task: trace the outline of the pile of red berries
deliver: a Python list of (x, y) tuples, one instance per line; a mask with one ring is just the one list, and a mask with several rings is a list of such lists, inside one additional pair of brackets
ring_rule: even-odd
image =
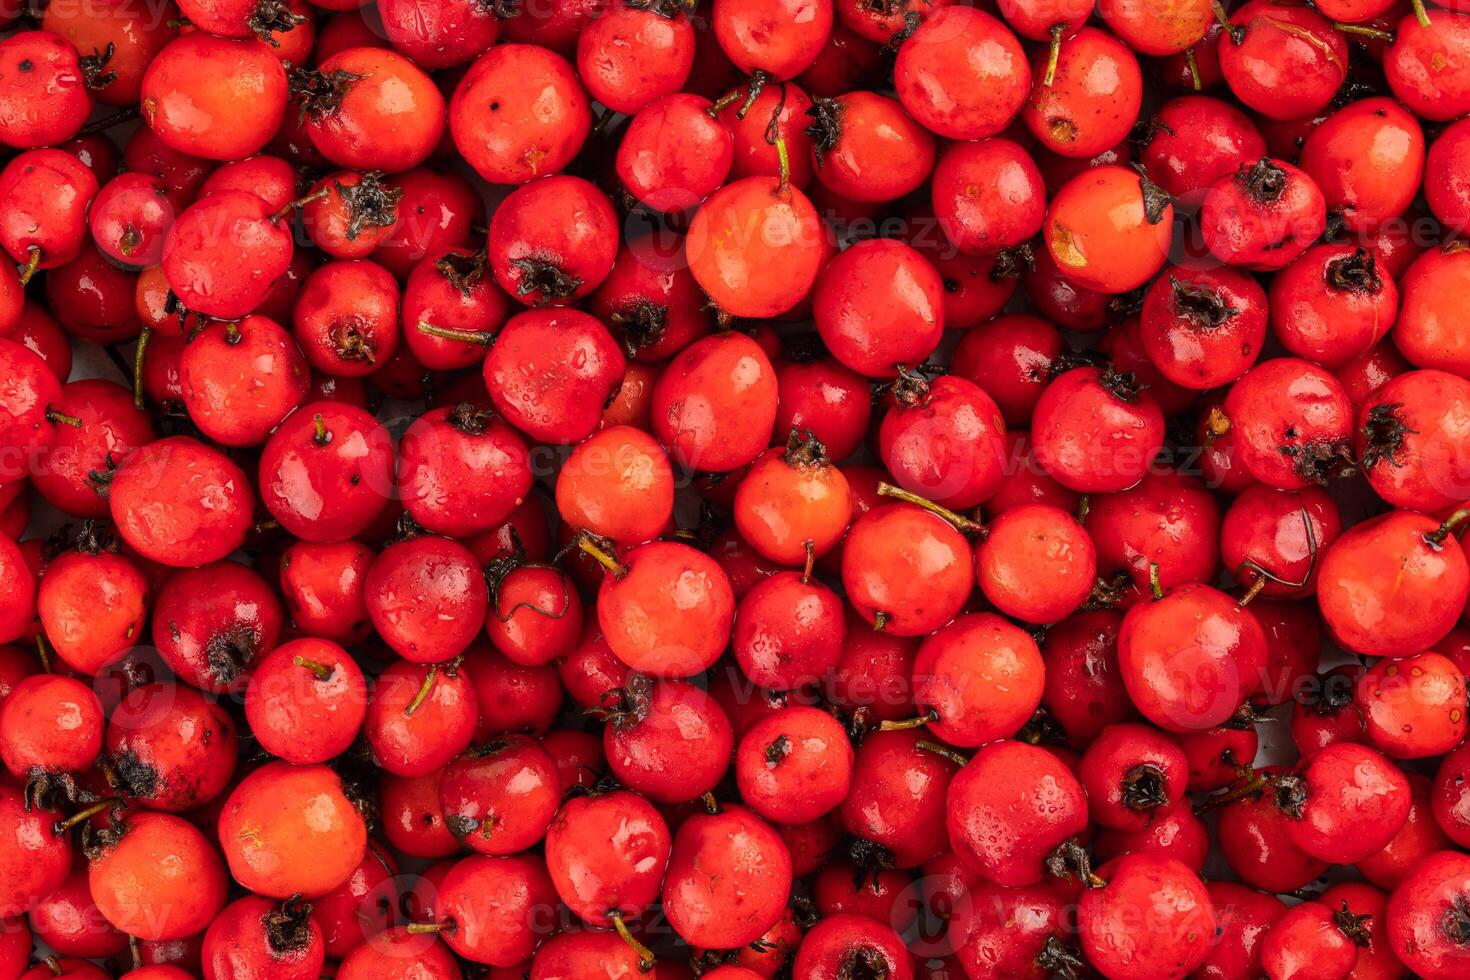
[(1470, 562), (1470, 118), (1470, 0), (993, 0), (295, 0), (4, 0), (0, 26), (0, 245), (12, 260), (0, 280), (0, 980), (989, 980), (995, 978), (1370, 980), (1470, 977)]

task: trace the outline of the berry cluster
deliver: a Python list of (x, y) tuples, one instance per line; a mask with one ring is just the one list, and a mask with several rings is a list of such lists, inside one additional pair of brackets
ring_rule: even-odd
[(986, 0), (70, 0), (6, 1), (0, 12), (0, 245), (12, 261), (0, 282), (0, 980), (1183, 980), (1445, 980), (1470, 976), (1470, 561), (1470, 119), (1470, 0)]

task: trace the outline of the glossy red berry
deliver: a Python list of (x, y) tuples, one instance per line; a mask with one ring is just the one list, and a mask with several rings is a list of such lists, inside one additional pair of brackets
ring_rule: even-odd
[(532, 480), (527, 448), (518, 434), (493, 415), (464, 402), (453, 408), (434, 409), (417, 418), (400, 440), (397, 482), (405, 512), (427, 531), (462, 537), (487, 531), (502, 523), (524, 501)]
[(578, 73), (593, 100), (620, 113), (634, 114), (658, 98), (680, 91), (695, 61), (695, 33), (683, 11), (675, 9), (671, 15), (664, 10), (625, 4), (611, 4), (579, 33), (577, 47)]
[(686, 803), (713, 789), (729, 768), (735, 737), (729, 720), (720, 705), (702, 689), (681, 681), (654, 682), (642, 674), (631, 674), (622, 689), (611, 692), (601, 700), (609, 721), (602, 735), (609, 771), (629, 788), (659, 803)]
[(389, 546), (373, 563), (363, 583), (368, 614), (377, 632), (398, 654), (413, 663), (434, 664), (448, 662), (464, 650), (483, 626), (488, 604), (488, 587), (482, 570), (468, 549), (454, 540), (425, 534)]
[(236, 562), (223, 561), (176, 573), (161, 587), (153, 610), (153, 641), (166, 664), (186, 683), (205, 691), (222, 692), (241, 688), (256, 660), (276, 647), (284, 626), (282, 608), (270, 585), (254, 571)]
[(792, 972), (793, 980), (812, 980), (865, 970), (869, 970), (893, 980), (912, 980), (915, 976), (912, 958), (901, 937), (890, 926), (856, 914), (839, 914), (825, 917), (807, 934), (797, 952)]
[[(1299, 165), (1321, 188), (1327, 208), (1340, 216), (1348, 230), (1359, 232), (1372, 230), (1404, 213), (1413, 200), (1413, 189), (1423, 184), (1431, 209), (1439, 211), (1443, 185), (1434, 179), (1432, 166), (1426, 181), (1425, 139), (1419, 122), (1400, 102), (1384, 97), (1369, 97), (1352, 102), (1331, 114), (1308, 135), (1302, 147)], [(1443, 155), (1454, 142), (1441, 140), (1435, 144)], [(1369, 167), (1349, 165), (1349, 161), (1371, 160)]]
[[(722, 185), (729, 174), (734, 160), (734, 137), (729, 127), (711, 113), (711, 101), (685, 91), (657, 97), (636, 112), (619, 144), (616, 161), (617, 174), (625, 189), (637, 200), (664, 214), (682, 214), (690, 211)], [(670, 133), (679, 134), (671, 141)]]
[(756, 584), (739, 602), (731, 640), (735, 658), (745, 676), (756, 685), (775, 691), (796, 690), (823, 683), (837, 662), (846, 629), (841, 599), (828, 587), (797, 572), (780, 572)]
[(245, 699), (246, 715), (255, 738), (266, 751), (289, 762), (302, 765), (328, 762), (347, 750), (359, 734), (366, 711), (367, 693), (363, 673), (349, 653), (329, 640), (301, 639), (282, 644), (254, 665)]
[(305, 130), (315, 148), (336, 166), (358, 170), (406, 171), (424, 162), (437, 145), (445, 129), (444, 97), (429, 75), (400, 54), (386, 49), (359, 47), (344, 50), (321, 60), (314, 71), (298, 69), (295, 85), (303, 93), (298, 97), (306, 117)]
[(311, 272), (303, 285), (293, 312), (293, 330), (304, 355), (315, 369), (337, 377), (367, 377), (392, 359), (402, 338), (399, 323), (400, 292), (396, 281), (386, 268), (370, 260), (330, 261)]
[(162, 257), (164, 236), (177, 211), (160, 180), (148, 174), (121, 174), (102, 188), (89, 211), (89, 225), (94, 241), (109, 259), (123, 266), (140, 267), (156, 265)]
[(591, 293), (609, 275), (618, 249), (618, 224), (608, 197), (588, 181), (559, 174), (516, 189), (495, 212), (490, 227), (488, 254), (490, 267), (502, 289), (528, 306), (563, 305)]
[(815, 60), (830, 32), (834, 14), (831, 0), (722, 0), (713, 12), (713, 30), (721, 48), (739, 70), (747, 74), (760, 74), (782, 81), (795, 77)]
[(1159, 598), (1137, 604), (1126, 615), (1119, 634), (1119, 665), (1129, 695), (1146, 718), (1168, 731), (1185, 732), (1214, 728), (1227, 721), (1264, 682), (1267, 659), (1266, 638), (1257, 620), (1229, 597), (1207, 585), (1188, 584)]
[(380, 674), (372, 691), (362, 731), (383, 771), (399, 777), (422, 777), (437, 772), (467, 748), (475, 736), (479, 711), (473, 687), (467, 675), (458, 669), (396, 661)]
[(0, 67), (4, 72), (4, 84), (0, 88), (0, 140), (11, 147), (26, 148), (48, 146), (65, 142), (75, 136), (91, 112), (94, 86), (101, 87), (102, 59), (83, 59), (75, 45), (60, 34), (45, 30), (23, 30), (6, 38), (0, 50)]
[(752, 726), (741, 739), (736, 756), (735, 771), (742, 798), (757, 814), (775, 823), (786, 825), (809, 822), (836, 810), (848, 793), (852, 777), (853, 751), (841, 724), (826, 712), (813, 707), (794, 706), (778, 711)]
[(211, 439), (229, 447), (261, 444), (283, 418), (307, 399), (310, 378), (307, 362), (289, 334), (279, 325), (266, 317), (250, 316), (237, 323), (222, 324), (196, 332), (187, 345), (180, 363), (180, 378), (185, 406), (196, 425)]
[(1339, 382), (1331, 373), (1306, 361), (1293, 358), (1279, 358), (1260, 363), (1239, 379), (1228, 391), (1223, 413), (1234, 436), (1234, 450), (1242, 467), (1260, 482), (1278, 489), (1299, 489), (1314, 483), (1323, 484), (1347, 466), (1354, 410)]
[[(726, 806), (719, 813), (694, 815), (686, 819), (675, 834), (668, 870), (662, 893), (664, 911), (677, 934), (693, 946), (721, 949), (740, 947), (758, 939), (778, 920), (787, 900), (793, 879), (790, 854), (776, 831), (747, 809)], [(703, 869), (716, 866), (741, 868), (740, 875), (711, 878)]]
[(536, 739), (521, 735), (504, 735), (471, 749), (444, 768), (440, 782), (440, 802), (446, 826), (466, 848), (481, 854), (508, 855), (522, 851), (542, 840), (557, 809), (562, 786), (553, 760)]
[(805, 194), (773, 177), (750, 177), (732, 182), (709, 196), (693, 217), (685, 243), (690, 271), (718, 309), (735, 317), (768, 317), (785, 313), (800, 302), (812, 288), (828, 251), (826, 226)]
[[(538, 176), (560, 172), (577, 154), (591, 129), (592, 118), (587, 96), (571, 65), (554, 51), (519, 43), (493, 46), (475, 62), (460, 81), (449, 104), (449, 129), (458, 151), (483, 178), (494, 183), (523, 184)], [(545, 111), (544, 106), (555, 106), (554, 111)]]
[(727, 333), (698, 340), (675, 357), (657, 380), (652, 396), (653, 433), (668, 450), (672, 459), (687, 469), (719, 473), (732, 471), (753, 461), (769, 444), (777, 408), (778, 391), (775, 371), (766, 353), (750, 338), (740, 333)]
[(1432, 651), (1397, 660), (1381, 660), (1365, 673), (1359, 682), (1357, 699), (1370, 743), (1392, 759), (1409, 759), (1440, 755), (1456, 747), (1465, 738), (1467, 723), (1464, 701), (1465, 679), (1462, 669), (1448, 658)]
[(1142, 77), (1137, 58), (1127, 45), (1111, 34), (1098, 28), (1083, 27), (1057, 49), (1039, 52), (1032, 62), (1032, 76), (1038, 79), (1020, 118), (1042, 145), (1064, 157), (1087, 159), (1120, 143), (1137, 119), (1142, 97)]
[(1456, 506), (1462, 499), (1466, 480), (1461, 422), (1470, 386), (1462, 377), (1437, 370), (1409, 371), (1388, 380), (1359, 407), (1356, 451), (1368, 480), (1380, 497), (1396, 506), (1433, 512)]
[(862, 618), (884, 631), (901, 636), (924, 636), (948, 622), (961, 610), (974, 588), (973, 556), (970, 546), (957, 529), (945, 520), (910, 503), (879, 506), (860, 516), (848, 533), (842, 556), (842, 576), (848, 599)]
[(1142, 343), (1151, 361), (1171, 382), (1188, 388), (1201, 390), (1228, 384), (1243, 375), (1259, 356), (1266, 336), (1268, 304), (1265, 292), (1251, 276), (1226, 267), (1198, 270), (1172, 266), (1148, 289), (1141, 314)]
[[(1146, 854), (1127, 855), (1103, 866), (1097, 873), (1107, 883), (1084, 891), (1077, 913), (1082, 952), (1104, 973), (1117, 979), (1185, 975), (1207, 959), (1216, 933), (1216, 918), (1210, 896), (1194, 871), (1177, 860)], [(1140, 910), (1148, 925), (1139, 928)]]
[(93, 764), (103, 748), (104, 719), (98, 698), (87, 685), (68, 677), (42, 674), (24, 678), (12, 688), (0, 711), (0, 758), (11, 775), (37, 789), (49, 786), (53, 778), (64, 783)]
[[(150, 64), (142, 79), (141, 106), (144, 119), (165, 145), (179, 152), (212, 160), (241, 160), (261, 150), (279, 128), (286, 114), (288, 81), (284, 66), (267, 47), (256, 42), (218, 37), (198, 30), (171, 41)], [(241, 111), (240, 98), (249, 99), (249, 111)]]
[(527, 960), (540, 941), (554, 929), (536, 913), (553, 906), (557, 896), (542, 859), (530, 856), (492, 857), (477, 855), (462, 859), (449, 870), (440, 886), (438, 912), (442, 938), (455, 952), (471, 961), (497, 967), (510, 967)]
[(217, 850), (192, 823), (171, 814), (143, 811), (128, 816), (120, 834), (104, 842), (100, 853), (89, 860), (88, 875), (92, 899), (107, 922), (125, 934), (155, 941), (179, 939), (201, 933), (214, 920), (227, 901), (229, 876)]
[(1289, 163), (1264, 156), (1252, 163), (1242, 163), (1237, 172), (1220, 177), (1205, 193), (1200, 215), (1201, 235), (1211, 254), (1225, 263), (1268, 272), (1282, 268), (1302, 254), (1323, 231), (1326, 219), (1325, 204), (1321, 190), (1310, 176)]
[(1048, 504), (1019, 504), (1004, 511), (988, 523), (986, 536), (976, 549), (977, 580), (985, 596), (1001, 613), (1032, 623), (1055, 623), (1079, 608), (1092, 590), (1097, 577), (1097, 558), (1092, 539), (1070, 513)]
[(370, 629), (363, 593), (363, 580), (375, 554), (370, 549), (355, 541), (327, 544), (298, 541), (287, 548), (281, 559), (281, 590), (286, 610), (297, 628), (307, 635), (341, 644), (361, 641)]
[(1006, 25), (991, 14), (965, 6), (946, 6), (928, 16), (899, 49), (895, 70), (895, 90), (905, 109), (926, 128), (943, 137), (960, 140), (982, 139), (999, 134), (1021, 110), (1031, 88), (1031, 73), (1024, 50)]
[(1163, 442), (1163, 416), (1148, 392), (1139, 390), (1131, 376), (1088, 366), (1063, 373), (1046, 388), (1036, 406), (1032, 426), (1038, 462), (1063, 485), (1082, 492), (1121, 491), (1135, 484), (1146, 474)]
[(922, 642), (913, 665), (913, 696), (916, 706), (928, 717), (931, 730), (950, 746), (974, 747), (1014, 735), (1035, 711), (1041, 700), (1045, 672), (1039, 649), (1027, 633), (1001, 618), (990, 613), (977, 613), (959, 617)]
[(283, 762), (271, 762), (250, 774), (230, 793), (219, 819), (219, 839), (233, 877), (259, 896), (282, 899), (298, 895), (310, 898), (326, 894), (343, 882), (361, 862), (366, 850), (366, 831), (362, 817), (344, 793), (341, 777), (325, 766), (293, 766)]
[(108, 502), (97, 490), (91, 474), (107, 472), (109, 456), (116, 463), (125, 459), (134, 449), (154, 440), (154, 424), (146, 413), (135, 406), (132, 393), (120, 385), (100, 379), (90, 379), (64, 384), (54, 406), (55, 412), (81, 421), (81, 426), (59, 425), (54, 427), (54, 437), (45, 453), (44, 464), (33, 469), (31, 483), (46, 500), (70, 515), (85, 518), (102, 518), (108, 515)]
[(1092, 819), (1101, 826), (1120, 831), (1139, 832), (1168, 815), (1185, 800), (1189, 777), (1187, 756), (1175, 740), (1148, 726), (1136, 724), (1120, 724), (1105, 728), (1088, 747), (1077, 767), (1077, 776), (1087, 794)]
[(235, 771), (238, 735), (235, 723), (223, 709), (191, 688), (157, 683), (138, 686), (127, 692), (109, 719), (105, 743), (107, 755), (124, 792), (143, 806), (174, 813), (186, 812), (214, 800), (226, 787)]
[[(1052, 853), (1087, 828), (1088, 806), (1084, 790), (1069, 768), (1047, 750), (1009, 739), (983, 746), (956, 775), (948, 793), (949, 842), (959, 856), (993, 883), (1015, 887), (1042, 882)], [(997, 839), (998, 829), (1004, 828), (1003, 836)]]
[(165, 237), (162, 264), (168, 285), (183, 306), (191, 311), (227, 319), (243, 318), (265, 300), (273, 284), (289, 268), (294, 250), (289, 223), (276, 217), (274, 207), (256, 194), (230, 189), (205, 197), (181, 211)]
[(578, 916), (595, 925), (608, 925), (616, 918), (634, 920), (658, 898), (673, 842), (664, 818), (644, 797), (624, 791), (613, 791), (606, 794), (572, 798), (557, 813), (546, 835), (546, 864), (558, 894)]
[[(384, 32), (390, 44), (427, 70), (432, 71), (466, 64), (491, 47), (501, 36), (503, 22), (493, 11), (463, 0), (452, 3), (428, 5), (412, 0), (381, 0), (377, 5)], [(326, 45), (320, 41), (317, 48), (319, 56)]]
[(1120, 614), (1106, 610), (1077, 612), (1049, 628), (1041, 645), (1045, 674), (1043, 700), (1054, 722), (1062, 728), (1072, 746), (1088, 745), (1106, 726), (1136, 718), (1137, 713), (1127, 695), (1118, 667), (1116, 642), (1122, 619)]
[(1459, 542), (1432, 518), (1405, 511), (1395, 511), (1349, 528), (1323, 556), (1318, 573), (1318, 600), (1326, 626), (1344, 647), (1373, 656), (1404, 657), (1428, 649), (1444, 637), (1456, 620), (1470, 589), (1470, 574)]
[(251, 523), (254, 494), (243, 471), (221, 453), (187, 436), (178, 436), (150, 443), (131, 454), (113, 474), (108, 489), (110, 508), (119, 533), (125, 543), (145, 558), (176, 567), (193, 567), (223, 558), (242, 544)]
[(329, 543), (343, 541), (364, 531), (386, 508), (393, 490), (393, 449), (388, 431), (367, 411), (347, 403), (317, 401), (303, 406), (286, 419), (269, 438), (260, 456), (260, 486), (262, 501), (269, 512), (290, 534), (307, 542)]
[(1389, 945), (1402, 963), (1422, 977), (1446, 980), (1463, 971), (1470, 960), (1470, 951), (1463, 939), (1464, 905), (1470, 890), (1470, 864), (1460, 852), (1442, 851), (1427, 857), (1394, 891), (1389, 900), (1384, 924)]
[(1107, 294), (1123, 293), (1144, 285), (1164, 266), (1172, 242), (1173, 206), (1166, 195), (1145, 176), (1119, 166), (1102, 166), (1087, 170), (1070, 180), (1052, 198), (1045, 217), (1044, 234), (1047, 250), (1065, 277), (1084, 288)]
[(88, 233), (86, 218), (88, 208), (98, 192), (98, 180), (85, 165), (63, 151), (51, 149), (25, 151), (11, 159), (0, 173), (0, 190), (11, 203), (0, 223), (0, 242), (13, 260), (23, 267), (24, 282), (38, 269), (58, 268), (75, 259), (83, 251)]
[(271, 977), (283, 980), (308, 980), (319, 975), (325, 960), (322, 932), (312, 917), (312, 907), (298, 900), (277, 903), (265, 898), (249, 895), (226, 907), (205, 933), (203, 951), (205, 973), (215, 977), (260, 978)]

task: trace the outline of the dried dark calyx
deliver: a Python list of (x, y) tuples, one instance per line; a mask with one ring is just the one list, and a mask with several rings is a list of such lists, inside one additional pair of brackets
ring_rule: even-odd
[(536, 293), (540, 294), (538, 303), (542, 304), (558, 299), (565, 299), (574, 295), (585, 284), (582, 279), (564, 272), (556, 263), (536, 258), (511, 259), (510, 264), (523, 273), (515, 291), (520, 298)]
[(295, 68), (288, 74), (289, 95), (298, 105), (302, 121), (308, 118), (319, 120), (335, 112), (352, 85), (364, 77), (344, 70), (335, 70), (327, 73), (303, 68)]
[(611, 323), (619, 329), (620, 337), (625, 354), (632, 358), (640, 351), (652, 346), (662, 339), (666, 332), (668, 308), (640, 297), (611, 315)]
[(1236, 178), (1245, 188), (1251, 197), (1258, 203), (1269, 203), (1278, 200), (1285, 192), (1287, 181), (1287, 174), (1281, 167), (1268, 158), (1263, 157), (1254, 164), (1242, 166)]
[(834, 149), (841, 135), (840, 118), (842, 105), (834, 99), (828, 98), (816, 98), (806, 112), (813, 120), (804, 132), (812, 139), (816, 163), (819, 168), (823, 165), (825, 153)]
[(1175, 314), (1187, 320), (1192, 324), (1203, 329), (1214, 329), (1224, 324), (1226, 320), (1238, 314), (1240, 310), (1227, 304), (1218, 291), (1192, 283), (1181, 282), (1177, 277), (1169, 276)]
[(1386, 462), (1395, 466), (1403, 465), (1400, 456), (1406, 435), (1417, 434), (1417, 430), (1409, 428), (1402, 419), (1400, 411), (1403, 407), (1402, 403), (1388, 403), (1372, 406), (1360, 430), (1365, 439), (1365, 446), (1361, 461), (1363, 467), (1367, 470)]
[(281, 47), (274, 34), (288, 32), (305, 22), (306, 18), (291, 11), (289, 5), (281, 0), (259, 0), (246, 22), (246, 26), (262, 41), (274, 47)]
[(393, 225), (397, 219), (397, 205), (403, 194), (402, 188), (390, 188), (381, 183), (385, 173), (379, 171), (371, 171), (361, 175), (360, 182), (347, 186), (338, 181), (334, 182), (336, 191), (348, 210), (349, 220), (345, 235), (348, 240), (355, 241), (366, 227), (384, 228)]

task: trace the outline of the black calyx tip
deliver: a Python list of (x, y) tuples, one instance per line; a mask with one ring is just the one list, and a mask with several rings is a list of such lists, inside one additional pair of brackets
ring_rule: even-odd
[(1273, 202), (1279, 199), (1285, 191), (1288, 178), (1286, 171), (1275, 162), (1263, 156), (1253, 164), (1243, 164), (1237, 174), (1237, 180), (1256, 203), (1264, 204)]
[(873, 946), (862, 944), (850, 948), (844, 956), (838, 968), (836, 980), (888, 980), (890, 973), (888, 959), (881, 950)]
[(601, 697), (606, 706), (588, 709), (587, 713), (619, 728), (628, 728), (640, 723), (648, 716), (654, 684), (653, 680), (646, 675), (634, 672), (630, 675), (622, 688), (610, 690)]
[(1440, 925), (1441, 930), (1445, 937), (1457, 946), (1470, 947), (1470, 895), (1459, 893), (1450, 898), (1449, 908), (1445, 912)]
[(1135, 165), (1134, 169), (1138, 174), (1144, 207), (1145, 218), (1148, 224), (1156, 225), (1161, 222), (1172, 203), (1172, 197), (1149, 178), (1145, 169), (1140, 165)]
[(335, 190), (347, 209), (349, 218), (346, 234), (348, 240), (356, 240), (364, 228), (371, 227), (384, 228), (393, 225), (397, 219), (397, 205), (403, 194), (402, 188), (390, 188), (383, 184), (384, 173), (380, 171), (371, 171), (361, 174), (358, 183), (350, 185), (335, 182)]
[(1207, 330), (1215, 329), (1240, 312), (1237, 308), (1229, 306), (1217, 290), (1194, 282), (1182, 282), (1172, 274), (1169, 279), (1173, 302), (1174, 313), (1199, 328)]
[(1289, 819), (1302, 820), (1302, 809), (1308, 799), (1308, 792), (1305, 780), (1296, 775), (1289, 774), (1275, 778), (1273, 792), (1275, 804)]
[(1056, 934), (1047, 937), (1041, 951), (1036, 958), (1036, 964), (1043, 973), (1058, 980), (1076, 980), (1085, 973), (1086, 964), (1079, 949), (1064, 942)]
[(554, 262), (533, 258), (512, 259), (510, 264), (522, 272), (516, 291), (517, 296), (523, 298), (535, 293), (540, 293), (538, 306), (555, 300), (571, 298), (585, 284), (582, 279), (565, 272)]
[(1131, 810), (1142, 812), (1150, 811), (1165, 806), (1170, 802), (1166, 790), (1166, 782), (1164, 773), (1154, 765), (1144, 763), (1131, 768), (1124, 776), (1121, 782), (1123, 803)]
[(1360, 464), (1367, 470), (1384, 463), (1397, 466), (1403, 465), (1399, 457), (1402, 450), (1405, 436), (1418, 433), (1404, 422), (1401, 413), (1402, 403), (1384, 403), (1372, 407), (1360, 430), (1366, 441)]
[(896, 864), (895, 857), (891, 851), (882, 845), (864, 838), (856, 837), (850, 840), (846, 847), (846, 857), (854, 869), (854, 887), (861, 888), (866, 881), (874, 880), (882, 872), (893, 870)]
[(157, 768), (143, 761), (131, 749), (124, 749), (112, 757), (112, 770), (118, 781), (120, 791), (124, 794), (135, 798), (150, 799), (155, 798), (163, 785)]
[(216, 635), (209, 640), (205, 649), (209, 672), (221, 687), (229, 687), (254, 663), (259, 646), (260, 639), (256, 630), (247, 626), (240, 625)]
[(461, 402), (452, 409), (448, 417), (450, 425), (468, 435), (481, 435), (487, 430), (494, 420), (494, 416), (489, 412), (469, 402)]
[(1376, 267), (1376, 261), (1371, 250), (1359, 247), (1350, 254), (1328, 261), (1325, 270), (1326, 281), (1332, 289), (1368, 296), (1375, 295), (1382, 290), (1382, 280)]
[(1099, 377), (1098, 382), (1101, 387), (1116, 398), (1126, 403), (1135, 403), (1143, 387), (1133, 372), (1116, 370), (1108, 366)]
[(823, 154), (832, 150), (836, 145), (841, 136), (840, 118), (842, 105), (833, 98), (818, 98), (814, 100), (812, 105), (805, 112), (814, 121), (804, 130), (812, 140), (817, 164), (820, 168), (823, 163)]
[(995, 263), (990, 273), (991, 280), (998, 282), (1010, 279), (1017, 279), (1035, 268), (1035, 256), (1030, 242), (1012, 248), (1000, 250), (995, 257)]
[(792, 752), (790, 738), (783, 734), (776, 737), (772, 742), (768, 744), (764, 752), (764, 756), (767, 767), (773, 769)]
[(288, 75), (289, 96), (297, 103), (302, 120), (309, 118), (319, 120), (334, 113), (352, 85), (364, 77), (344, 70), (325, 72), (303, 68), (294, 68)]
[(80, 57), (79, 62), (85, 86), (90, 90), (96, 91), (108, 87), (118, 76), (117, 72), (107, 68), (115, 52), (115, 45), (111, 41), (101, 50), (94, 49), (92, 54)]
[(806, 468), (827, 466), (831, 461), (825, 446), (810, 429), (793, 429), (788, 437), (783, 458), (789, 465)]
[(1343, 901), (1340, 909), (1334, 912), (1334, 921), (1340, 931), (1359, 948), (1370, 948), (1372, 940), (1372, 914), (1352, 914), (1347, 902)]
[(258, 0), (245, 25), (262, 41), (273, 47), (281, 46), (274, 36), (278, 33), (286, 33), (305, 22), (306, 18), (291, 11), (289, 5), (283, 0)]
[(636, 356), (638, 352), (656, 344), (666, 333), (668, 308), (640, 297), (613, 314), (610, 319), (613, 325), (619, 328), (620, 338), (625, 354), (630, 358)]
[(1333, 479), (1353, 473), (1357, 466), (1346, 439), (1332, 439), (1328, 440), (1317, 440), (1297, 445), (1283, 445), (1279, 451), (1293, 459), (1293, 471), (1301, 478), (1319, 486), (1325, 486)]
[(311, 905), (302, 901), (298, 893), (286, 900), (277, 908), (266, 914), (262, 921), (270, 948), (277, 956), (285, 956), (305, 950), (311, 943)]

